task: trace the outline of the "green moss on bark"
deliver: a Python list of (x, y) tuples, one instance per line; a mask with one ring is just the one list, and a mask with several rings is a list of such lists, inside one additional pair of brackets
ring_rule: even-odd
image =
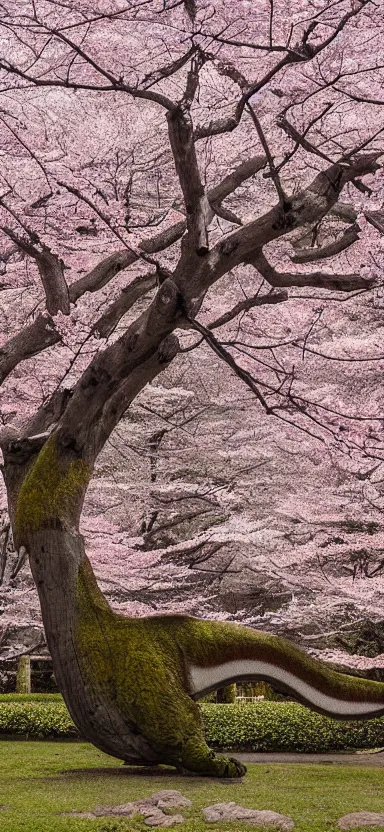
[(205, 745), (200, 708), (189, 695), (185, 667), (184, 652), (177, 636), (180, 625), (185, 627), (187, 619), (174, 617), (131, 619), (120, 616), (113, 612), (99, 590), (90, 565), (86, 560), (79, 570), (76, 635), (82, 671), (90, 688), (95, 690), (122, 714), (130, 730), (142, 735), (158, 749), (160, 762), (197, 772), (221, 776), (238, 776), (245, 771), (239, 764), (225, 758), (219, 758)]
[(114, 613), (99, 590), (90, 565), (85, 560), (79, 572), (76, 636), (82, 671), (86, 684), (120, 712), (130, 730), (143, 736), (159, 751), (159, 761), (197, 772), (219, 776), (238, 776), (244, 773), (237, 762), (226, 758), (217, 758), (205, 744), (199, 708), (191, 697), (188, 676), (190, 665), (214, 666), (236, 659), (257, 658), (288, 669), (321, 690), (345, 700), (361, 701), (365, 699), (382, 707), (384, 703), (384, 685), (336, 673), (303, 653), (284, 639), (229, 623), (205, 621), (179, 616), (165, 616), (137, 619), (125, 618)]
[(88, 466), (81, 460), (66, 463), (59, 460), (54, 438), (47, 441), (29, 470), (23, 482), (17, 499), (15, 519), (15, 527), (17, 535), (34, 532), (51, 520), (64, 520), (75, 507), (79, 496), (89, 481), (90, 473)]

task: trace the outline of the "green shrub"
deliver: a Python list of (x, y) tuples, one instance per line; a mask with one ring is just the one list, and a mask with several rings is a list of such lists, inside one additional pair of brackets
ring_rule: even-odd
[(7, 702), (58, 702), (63, 703), (63, 699), (60, 693), (36, 693), (20, 694), (13, 692), (14, 693), (0, 694), (0, 704)]
[[(235, 751), (273, 751), (320, 752), (384, 746), (384, 718), (356, 721), (336, 721), (315, 713), (294, 702), (283, 703), (262, 701), (241, 706), (234, 704), (201, 704), (207, 742), (210, 746)], [(69, 738), (79, 736), (60, 695), (29, 695), (22, 696), (6, 695), (0, 697), (0, 735), (16, 735), (33, 738)]]
[(265, 701), (242, 705), (202, 704), (202, 709), (207, 743), (213, 747), (247, 751), (275, 751), (320, 752), (384, 746), (384, 718), (356, 721), (342, 721), (334, 720), (313, 712), (294, 702), (283, 703)]
[(33, 701), (9, 701), (0, 703), (0, 735), (20, 735), (33, 738), (64, 738), (77, 737), (78, 733), (63, 702), (50, 702), (45, 703)]

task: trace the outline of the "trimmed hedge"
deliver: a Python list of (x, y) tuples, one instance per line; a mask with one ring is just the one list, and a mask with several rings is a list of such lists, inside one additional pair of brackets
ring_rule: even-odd
[(207, 743), (212, 747), (232, 750), (261, 752), (266, 751), (315, 752), (384, 747), (384, 717), (369, 720), (349, 721), (334, 720), (313, 712), (299, 704), (294, 702), (283, 703), (267, 701), (239, 705), (203, 704), (202, 709)]
[(58, 701), (52, 701), (45, 702), (33, 700), (27, 695), (21, 695), (18, 702), (15, 696), (8, 701), (4, 701), (5, 696), (0, 698), (0, 734), (8, 737), (12, 735), (38, 739), (61, 738), (71, 738), (79, 736), (61, 696)]
[(43, 702), (45, 703), (50, 702), (63, 703), (63, 699), (60, 693), (30, 693), (26, 694), (10, 693), (5, 694), (0, 694), (0, 704), (8, 702)]
[[(384, 718), (358, 721), (336, 721), (313, 712), (294, 702), (284, 703), (264, 701), (240, 706), (235, 704), (201, 704), (207, 742), (210, 746), (234, 751), (273, 751), (320, 752), (365, 748), (384, 747)], [(57, 695), (10, 695), (0, 696), (0, 735), (12, 735), (40, 739), (58, 738), (67, 739), (79, 737), (61, 697)]]

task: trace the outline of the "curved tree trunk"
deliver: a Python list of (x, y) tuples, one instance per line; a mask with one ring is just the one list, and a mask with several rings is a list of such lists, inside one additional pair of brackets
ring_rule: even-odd
[(132, 619), (114, 613), (99, 589), (78, 530), (79, 517), (91, 468), (68, 451), (60, 453), (56, 439), (52, 435), (31, 461), (17, 444), (14, 448), (19, 464), (5, 452), (5, 470), (16, 544), (27, 548), (40, 600), (45, 631), (59, 689), (82, 736), (107, 753), (132, 764), (164, 763), (201, 774), (233, 777), (243, 775), (246, 769), (237, 760), (218, 757), (205, 745), (200, 712), (195, 700), (211, 690), (237, 681), (267, 679), (279, 688), (293, 693), (311, 708), (338, 718), (368, 717), (384, 713), (384, 684), (335, 673), (283, 639), (233, 624), (201, 621), (183, 616), (166, 616)]
[(47, 641), (52, 657), (56, 681), (73, 719), (83, 737), (105, 752), (135, 765), (167, 763), (183, 769), (219, 776), (241, 776), (246, 768), (236, 761), (218, 757), (205, 745), (199, 710), (188, 689), (187, 666), (183, 654), (187, 652), (187, 643), (181, 649), (172, 632), (184, 618), (163, 619), (128, 619), (114, 613), (99, 589), (90, 564), (85, 554), (82, 537), (59, 528), (41, 530), (32, 534), (29, 541), (31, 569), (38, 589)]
[[(109, 606), (98, 588), (90, 565), (85, 556), (83, 541), (80, 535), (71, 534), (63, 529), (46, 529), (34, 534), (30, 541), (30, 564), (39, 595), (48, 648), (52, 656), (55, 678), (71, 715), (82, 736), (104, 751), (130, 763), (158, 762), (159, 754), (138, 732), (136, 728), (121, 712), (117, 706), (113, 682), (102, 684), (93, 669), (92, 662), (81, 642), (81, 630), (86, 615), (88, 617), (87, 626), (93, 629), (95, 642), (99, 639), (100, 647), (105, 639), (105, 650), (114, 648), (109, 644), (98, 617), (99, 610), (113, 617)], [(85, 610), (85, 596), (87, 591), (92, 601)]]

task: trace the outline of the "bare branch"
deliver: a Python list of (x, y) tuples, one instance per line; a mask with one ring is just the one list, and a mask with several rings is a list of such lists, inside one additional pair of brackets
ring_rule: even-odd
[(75, 89), (90, 89), (102, 91), (122, 91), (128, 93), (133, 97), (145, 99), (155, 102), (167, 110), (173, 110), (175, 105), (168, 97), (156, 92), (139, 88), (125, 83), (122, 77), (116, 77), (112, 72), (108, 71), (80, 46), (61, 31), (39, 22), (40, 29), (65, 44), (72, 50), (74, 55), (78, 55), (81, 60), (109, 83), (102, 85), (97, 83), (93, 84), (77, 83), (70, 82), (68, 73), (65, 80), (54, 77), (49, 79), (34, 76), (7, 61), (0, 61), (0, 67), (8, 73), (13, 74), (37, 86), (60, 87)]
[(174, 61), (146, 75), (142, 82), (143, 87), (146, 89), (164, 79), (171, 76), (185, 65), (193, 56), (197, 50), (197, 46), (193, 45), (184, 55)]
[[(275, 166), (273, 157), (271, 153), (260, 122), (253, 108), (250, 104), (247, 104), (247, 109), (255, 126), (259, 138), (268, 161), (271, 178), (275, 186), (281, 205), (285, 205), (286, 197), (281, 184), (278, 172)], [(273, 5), (271, 8), (271, 21), (272, 19), (272, 13)]]
[(321, 247), (300, 249), (290, 258), (295, 263), (304, 263), (327, 258), (338, 254), (359, 240), (359, 234), (361, 230), (357, 223), (351, 226), (339, 237), (335, 240)]
[(229, 365), (233, 371), (252, 391), (263, 407), (266, 413), (269, 414), (272, 412), (265, 399), (258, 388), (256, 383), (251, 374), (246, 371), (237, 364), (233, 357), (208, 329), (195, 319), (185, 314), (186, 319), (192, 328), (199, 332), (203, 338), (213, 351)]
[(285, 290), (281, 292), (271, 293), (264, 295), (257, 295), (246, 299), (236, 304), (233, 308), (216, 319), (208, 325), (207, 329), (210, 330), (223, 326), (243, 312), (246, 312), (253, 308), (265, 305), (274, 305), (288, 300), (288, 294)]
[(46, 79), (39, 77), (35, 77), (6, 61), (0, 59), (0, 66), (5, 72), (18, 77), (37, 87), (43, 87), (47, 88), (58, 87), (75, 90), (85, 90), (107, 92), (113, 92), (122, 91), (130, 94), (133, 98), (146, 99), (155, 102), (167, 110), (171, 111), (176, 105), (169, 99), (165, 96), (150, 90), (141, 90), (123, 83), (120, 79), (115, 79), (111, 84), (105, 84), (78, 82), (71, 82), (67, 79), (63, 80), (55, 78), (50, 79)]
[(384, 234), (384, 211), (368, 211), (364, 213), (368, 222), (374, 227), (382, 234)]
[[(309, 140), (305, 138), (305, 133), (308, 132), (308, 127), (304, 134), (302, 134), (287, 120), (286, 116), (281, 115), (277, 119), (277, 124), (286, 134), (296, 142), (296, 146), (301, 146), (308, 152), (320, 157), (328, 162), (332, 163), (333, 161), (328, 155), (322, 152), (319, 148), (312, 144)], [(291, 157), (295, 151), (296, 147), (289, 156)]]
[(384, 106), (384, 100), (370, 97), (362, 94), (358, 94), (350, 92), (340, 88), (335, 85), (332, 86), (334, 90), (359, 103), (367, 103), (373, 105)]
[(243, 114), (246, 105), (252, 96), (258, 92), (285, 66), (292, 61), (287, 57), (284, 57), (279, 63), (268, 72), (265, 75), (261, 80), (248, 85), (248, 89), (244, 92), (236, 106), (234, 114), (226, 118), (220, 118), (211, 122), (205, 126), (199, 126), (195, 129), (194, 134), (195, 141), (212, 136), (227, 132), (233, 131), (239, 124)]
[[(240, 122), (246, 105), (252, 96), (261, 90), (276, 75), (285, 67), (297, 63), (308, 62), (325, 50), (339, 35), (351, 19), (357, 16), (371, 0), (360, 0), (359, 4), (353, 5), (351, 10), (342, 16), (338, 24), (327, 38), (317, 44), (310, 43), (308, 39), (313, 32), (315, 27), (314, 22), (310, 23), (302, 38), (301, 42), (287, 51), (285, 56), (259, 80), (249, 84), (248, 89), (244, 92), (237, 104), (234, 113), (227, 118), (221, 118), (211, 122), (206, 126), (197, 127), (195, 134), (196, 140), (234, 130)], [(280, 50), (282, 49), (265, 46), (268, 52)], [(221, 38), (213, 36), (213, 40)], [(253, 44), (245, 44), (251, 48)], [(257, 44), (256, 48), (260, 48)]]
[(359, 274), (332, 274), (330, 275), (319, 272), (300, 274), (279, 273), (273, 268), (261, 250), (252, 260), (252, 264), (267, 281), (274, 287), (290, 287), (294, 286), (299, 287), (311, 286), (335, 291), (350, 292), (359, 289), (365, 289), (370, 288), (375, 281), (361, 277)]
[(104, 213), (88, 196), (84, 194), (77, 188), (65, 182), (58, 180), (58, 185), (64, 188), (78, 199), (86, 203), (102, 221), (133, 255), (134, 253), (137, 260), (141, 255), (145, 260), (145, 255), (137, 251), (132, 247), (127, 244), (124, 238), (112, 222), (109, 216)]

